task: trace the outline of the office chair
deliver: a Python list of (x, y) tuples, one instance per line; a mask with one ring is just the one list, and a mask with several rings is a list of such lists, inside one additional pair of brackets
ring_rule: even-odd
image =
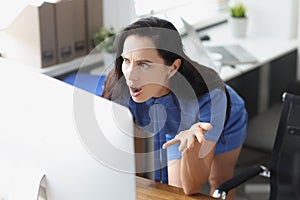
[(271, 158), (269, 170), (266, 166), (252, 166), (240, 174), (225, 182), (218, 187), (214, 192), (213, 197), (217, 198), (226, 199), (227, 192), (236, 187), (259, 174), (270, 178), (270, 184), (271, 192), (270, 190), (269, 200), (300, 200), (300, 126), (300, 96), (289, 93), (283, 93), (283, 102), (279, 124)]

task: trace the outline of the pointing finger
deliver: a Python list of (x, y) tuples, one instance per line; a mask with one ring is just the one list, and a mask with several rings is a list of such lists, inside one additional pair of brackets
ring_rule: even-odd
[(164, 149), (168, 148), (168, 147), (178, 143), (181, 141), (177, 138), (175, 138), (163, 144), (162, 148)]

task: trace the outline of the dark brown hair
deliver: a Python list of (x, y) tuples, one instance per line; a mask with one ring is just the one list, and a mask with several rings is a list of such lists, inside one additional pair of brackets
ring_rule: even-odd
[[(140, 19), (124, 28), (118, 36), (115, 41), (116, 58), (114, 68), (109, 73), (106, 79), (102, 96), (103, 97), (111, 100), (113, 92), (120, 91), (128, 89), (123, 78), (123, 85), (121, 79), (123, 76), (122, 67), (123, 57), (122, 57), (124, 42), (128, 36), (133, 35), (150, 38), (149, 39), (153, 42), (160, 57), (164, 59), (165, 65), (170, 65), (177, 59), (181, 59), (181, 65), (178, 70), (180, 76), (187, 80), (193, 91), (193, 97), (195, 94), (198, 98), (206, 93), (216, 88), (219, 88), (226, 92), (227, 100), (226, 121), (228, 120), (230, 111), (231, 104), (229, 95), (224, 83), (216, 72), (210, 68), (193, 61), (185, 54), (180, 34), (171, 22), (155, 17), (148, 17)], [(170, 87), (171, 91), (176, 90), (176, 97), (180, 96), (184, 98), (190, 96), (187, 91), (186, 85), (182, 84), (182, 79), (174, 78), (175, 76), (170, 81)]]

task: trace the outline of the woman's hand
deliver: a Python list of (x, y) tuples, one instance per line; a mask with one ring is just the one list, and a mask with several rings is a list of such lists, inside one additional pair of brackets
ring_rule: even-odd
[(171, 140), (163, 144), (163, 149), (168, 148), (168, 147), (177, 143), (180, 143), (179, 150), (181, 152), (182, 152), (187, 149), (193, 149), (195, 142), (196, 141), (201, 144), (202, 144), (205, 139), (204, 140), (204, 135), (206, 131), (210, 130), (212, 127), (210, 123), (201, 122), (195, 123), (197, 124), (192, 125), (190, 129), (183, 131), (182, 131)]

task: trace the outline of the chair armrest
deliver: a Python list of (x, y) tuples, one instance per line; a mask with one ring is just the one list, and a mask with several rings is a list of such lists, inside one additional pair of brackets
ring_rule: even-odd
[(218, 186), (214, 192), (213, 197), (218, 198), (225, 199), (228, 192), (234, 188), (251, 179), (263, 172), (267, 170), (267, 168), (263, 166), (258, 166), (258, 165), (256, 166), (252, 166), (248, 168), (239, 174)]

